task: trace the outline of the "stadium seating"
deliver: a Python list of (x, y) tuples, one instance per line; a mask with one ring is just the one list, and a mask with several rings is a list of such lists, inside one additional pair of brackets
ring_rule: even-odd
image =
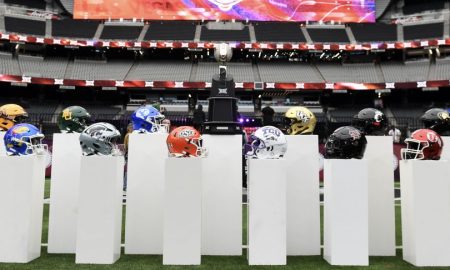
[(1, 53), (0, 56), (0, 72), (1, 74), (18, 75), (22, 75), (20, 69), (19, 65), (17, 60), (13, 58), (11, 54), (5, 54)]
[(63, 78), (68, 64), (68, 59), (60, 58), (47, 58), (23, 55), (19, 55), (18, 59), (19, 64), (22, 74), (28, 76), (33, 77), (56, 78)]
[(393, 62), (383, 62), (381, 65), (382, 71), (385, 78), (386, 82), (396, 82), (419, 81), (423, 81), (427, 80), (429, 71), (430, 63), (427, 59), (422, 61), (411, 61), (403, 63)]
[(378, 82), (382, 82), (385, 80), (376, 72), (376, 66), (372, 63), (362, 63), (360, 64), (345, 64), (341, 66), (334, 64), (317, 64), (317, 67), (327, 82), (348, 82), (363, 83)]
[(170, 61), (140, 61), (135, 63), (131, 69), (126, 77), (127, 80), (137, 80), (160, 81), (189, 81), (190, 76), (191, 72), (192, 62)]
[[(227, 72), (233, 76), (235, 82), (251, 82), (255, 81), (255, 77), (253, 71), (251, 63), (229, 63), (227, 66)], [(217, 62), (199, 62), (197, 69), (197, 77), (192, 81), (211, 81), (213, 75), (219, 73), (219, 68)]]
[(281, 81), (286, 82), (324, 82), (323, 78), (315, 66), (309, 64), (301, 63), (268, 63), (262, 62), (258, 64), (260, 76), (262, 81), (269, 82), (277, 82)]
[(108, 61), (110, 62), (102, 61), (78, 60), (73, 61), (75, 62), (70, 62), (66, 71), (65, 78), (74, 79), (97, 80), (123, 80), (130, 69), (133, 62), (129, 61)]
[(436, 59), (436, 64), (430, 66), (429, 78), (427, 79), (432, 80), (447, 80), (449, 79), (450, 69), (450, 56), (446, 58), (440, 59)]

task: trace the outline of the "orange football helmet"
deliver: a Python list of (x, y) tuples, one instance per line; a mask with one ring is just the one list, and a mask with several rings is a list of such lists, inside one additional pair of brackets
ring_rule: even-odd
[(28, 116), (27, 112), (20, 106), (16, 104), (7, 104), (0, 107), (0, 130), (7, 130), (14, 126), (15, 124), (19, 123)]
[(170, 132), (168, 136), (166, 141), (168, 148), (169, 152), (169, 156), (176, 157), (204, 157), (206, 154), (206, 150), (203, 146), (203, 143), (201, 135), (197, 130), (192, 127), (188, 126), (182, 126), (177, 128)]

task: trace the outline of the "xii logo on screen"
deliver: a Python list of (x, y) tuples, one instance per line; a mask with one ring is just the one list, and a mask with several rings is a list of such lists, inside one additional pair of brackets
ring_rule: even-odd
[(243, 0), (207, 0), (210, 2), (218, 6), (219, 9), (223, 11), (228, 11), (232, 9), (234, 5), (235, 5), (242, 1)]

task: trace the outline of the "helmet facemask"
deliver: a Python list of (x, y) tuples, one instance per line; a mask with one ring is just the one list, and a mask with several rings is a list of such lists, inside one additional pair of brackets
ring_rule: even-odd
[(48, 153), (48, 147), (46, 144), (42, 144), (42, 141), (44, 137), (43, 135), (35, 135), (31, 136), (24, 136), (20, 138), (22, 139), (13, 138), (12, 141), (17, 143), (19, 147), (23, 144), (27, 145), (26, 146), (25, 154), (29, 155), (31, 154), (42, 155), (46, 154), (47, 151)]
[(414, 139), (406, 139), (405, 142), (407, 144), (406, 148), (401, 149), (401, 151), (402, 159), (406, 160), (411, 159), (419, 160), (423, 160), (425, 156), (423, 150), (429, 147), (429, 143), (426, 141), (421, 141)]
[(207, 150), (204, 146), (203, 148), (203, 140), (200, 136), (200, 138), (196, 138), (190, 139), (190, 143), (194, 145), (196, 147), (196, 151), (197, 157), (206, 157), (207, 155)]

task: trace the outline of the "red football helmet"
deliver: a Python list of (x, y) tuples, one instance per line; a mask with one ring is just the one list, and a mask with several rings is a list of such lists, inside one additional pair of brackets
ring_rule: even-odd
[(188, 126), (182, 126), (177, 128), (170, 132), (168, 136), (166, 141), (168, 148), (170, 156), (177, 157), (202, 157), (206, 155), (206, 150), (203, 146), (201, 135), (197, 130), (192, 127)]
[(428, 129), (418, 129), (412, 133), (410, 138), (405, 139), (406, 147), (407, 148), (401, 149), (402, 159), (408, 159), (431, 160), (439, 160), (440, 158), (443, 146), (443, 142), (439, 134), (432, 130)]

